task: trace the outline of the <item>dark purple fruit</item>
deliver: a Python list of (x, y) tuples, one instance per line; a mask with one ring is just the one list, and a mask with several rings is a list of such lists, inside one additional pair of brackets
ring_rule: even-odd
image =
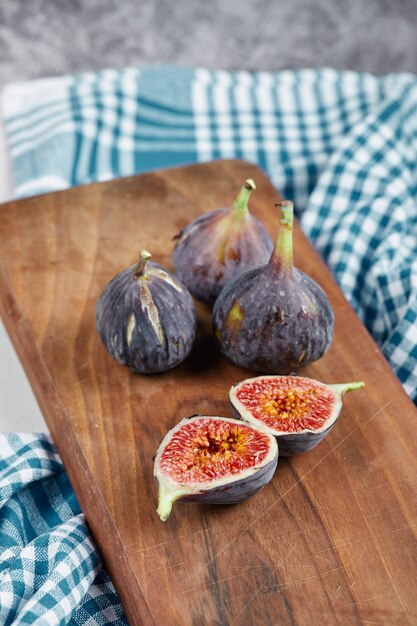
[(169, 272), (161, 266), (150, 261), (151, 255), (145, 251), (141, 251), (139, 263), (119, 273), (105, 287), (98, 301), (96, 309), (96, 326), (104, 346), (116, 361), (136, 372), (147, 373), (163, 372), (174, 367), (183, 361), (189, 353), (193, 345), (196, 329), (196, 316), (192, 299), (187, 289)]
[(195, 297), (211, 304), (215, 301), (221, 290), (228, 281), (244, 270), (267, 262), (273, 249), (273, 244), (267, 232), (261, 223), (248, 212), (248, 201), (251, 193), (256, 188), (253, 180), (249, 179), (245, 183), (231, 208), (219, 209), (205, 213), (187, 226), (175, 237), (176, 243), (173, 254), (174, 267), (178, 276)]
[(242, 381), (231, 388), (229, 396), (236, 415), (243, 420), (264, 430), (277, 438), (280, 455), (286, 456), (312, 449), (331, 431), (342, 409), (342, 397), (344, 393), (364, 387), (364, 382), (327, 385), (313, 379), (295, 376), (261, 376)]
[(154, 458), (154, 475), (159, 485), (158, 514), (163, 522), (167, 519), (171, 511), (173, 503), (177, 500), (215, 504), (231, 504), (244, 500), (253, 495), (270, 481), (276, 468), (278, 460), (278, 449), (275, 438), (269, 434), (241, 421), (222, 417), (194, 416), (183, 420), (166, 434), (160, 445)]
[(287, 374), (318, 359), (326, 352), (333, 338), (334, 320), (332, 308), (325, 293), (313, 279), (293, 266), (293, 204), (289, 201), (281, 203), (280, 228), (276, 244), (268, 264), (246, 271), (230, 281), (224, 288), (216, 301), (213, 312), (213, 328), (223, 353), (239, 366), (262, 372)]

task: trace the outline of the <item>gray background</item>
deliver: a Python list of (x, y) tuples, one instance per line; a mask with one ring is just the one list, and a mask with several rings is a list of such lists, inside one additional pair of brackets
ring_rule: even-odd
[[(417, 71), (417, 0), (242, 0), (15, 0), (0, 0), (0, 88), (9, 82), (95, 69), (152, 63), (174, 63), (231, 69), (254, 69), (277, 70), (290, 67), (323, 66), (381, 73), (396, 71)], [(42, 418), (22, 369), (3, 328), (0, 323), (0, 430), (46, 430)], [(4, 172), (5, 166), (0, 158), (0, 167)]]
[(417, 0), (136, 0), (0, 0), (0, 85), (10, 81), (100, 68), (161, 62), (233, 69), (261, 69), (274, 70), (288, 67), (327, 66), (383, 73), (401, 70), (417, 71)]

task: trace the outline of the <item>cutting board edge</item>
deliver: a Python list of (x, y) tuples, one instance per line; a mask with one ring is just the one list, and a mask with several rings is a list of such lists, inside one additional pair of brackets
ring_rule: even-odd
[(119, 183), (128, 182), (134, 179), (145, 176), (152, 176), (165, 173), (174, 173), (178, 170), (198, 168), (203, 165), (216, 164), (223, 162), (241, 164), (253, 168), (260, 173), (260, 175), (269, 180), (268, 175), (263, 171), (259, 165), (246, 159), (234, 158), (220, 158), (207, 161), (203, 161), (196, 163), (185, 163), (182, 165), (177, 165), (170, 167), (166, 167), (118, 177), (110, 180), (87, 182), (67, 187), (67, 188), (37, 194), (20, 198), (12, 198), (0, 203), (0, 212), (8, 207), (17, 203), (21, 204), (30, 202), (36, 200), (70, 194), (86, 188), (111, 186), (115, 183)]
[[(100, 551), (101, 557), (110, 573), (113, 584), (123, 601), (123, 605), (130, 623), (140, 626), (154, 625), (155, 622), (145, 598), (141, 592), (140, 602), (137, 603), (136, 611), (132, 611), (132, 605), (124, 600), (129, 592), (129, 600), (136, 599), (137, 589), (141, 590), (141, 585), (132, 567), (116, 526), (111, 515), (108, 515), (108, 510), (101, 492), (94, 480), (87, 462), (75, 434), (69, 429), (65, 428), (65, 421), (68, 416), (67, 410), (52, 380), (48, 370), (33, 338), (30, 325), (20, 309), (9, 286), (3, 267), (0, 264), (0, 315), (28, 379), (56, 447), (61, 458), (70, 482), (79, 501), (84, 515)], [(101, 534), (115, 538), (125, 567), (137, 582), (133, 595), (122, 585), (118, 586), (116, 573), (112, 563), (105, 561), (101, 538)], [(98, 528), (92, 516), (88, 515), (88, 501), (93, 497), (104, 513), (99, 519), (112, 526), (109, 529)], [(67, 462), (67, 450), (74, 456), (73, 451), (76, 450), (80, 464), (89, 480), (82, 484), (72, 470), (72, 463)], [(52, 415), (62, 428), (58, 437)], [(139, 613), (142, 620), (135, 621)]]

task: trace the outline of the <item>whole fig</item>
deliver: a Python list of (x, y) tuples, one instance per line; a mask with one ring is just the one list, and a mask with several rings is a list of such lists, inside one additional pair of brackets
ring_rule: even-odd
[(293, 266), (293, 204), (287, 201), (280, 203), (281, 213), (280, 227), (276, 244), (268, 263), (240, 274), (226, 285), (216, 301), (213, 312), (213, 328), (223, 353), (239, 366), (256, 371), (285, 374), (320, 358), (327, 350), (332, 340), (334, 329), (334, 315), (328, 298), (319, 285), (310, 277)]
[(175, 272), (195, 297), (211, 304), (215, 301), (221, 290), (228, 281), (244, 270), (267, 262), (273, 247), (271, 238), (261, 223), (248, 210), (249, 196), (256, 187), (254, 181), (249, 179), (245, 183), (231, 208), (219, 209), (205, 213), (187, 226), (176, 235), (176, 243), (173, 254)]
[(146, 373), (162, 372), (174, 367), (183, 361), (192, 349), (196, 330), (196, 315), (192, 299), (187, 289), (169, 272), (161, 266), (150, 261), (151, 254), (143, 249), (140, 254), (139, 262), (116, 275), (105, 287), (97, 303), (96, 310), (96, 326), (102, 341), (111, 356), (119, 363), (128, 367), (135, 372)]

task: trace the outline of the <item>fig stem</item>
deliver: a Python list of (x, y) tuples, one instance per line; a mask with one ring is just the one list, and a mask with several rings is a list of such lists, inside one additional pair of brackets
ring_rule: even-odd
[(158, 503), (157, 513), (161, 520), (162, 521), (166, 521), (171, 513), (172, 507), (175, 501), (181, 497), (185, 493), (182, 489), (177, 489), (167, 486), (162, 480), (159, 484)]
[(242, 215), (246, 216), (248, 213), (248, 206), (249, 198), (251, 194), (256, 188), (255, 182), (251, 179), (246, 180), (239, 193), (233, 205), (235, 215)]
[(171, 512), (173, 503), (172, 501), (168, 499), (163, 499), (165, 500), (160, 500), (158, 504), (157, 513), (160, 519), (165, 522), (168, 518)]
[(334, 392), (339, 394), (342, 395), (347, 392), (355, 390), (358, 390), (364, 387), (365, 383), (361, 381), (356, 381), (358, 382), (353, 382), (342, 384), (329, 385), (334, 391)]
[(147, 266), (148, 261), (150, 260), (152, 256), (149, 252), (145, 250), (141, 250), (138, 263), (134, 269), (134, 273), (133, 271), (135, 277), (139, 277), (141, 276), (146, 278), (147, 274), (146, 272)]
[(275, 205), (281, 208), (280, 226), (274, 250), (271, 257), (271, 262), (277, 266), (287, 271), (292, 271), (293, 267), (293, 235), (294, 213), (294, 207), (292, 201), (283, 201)]

